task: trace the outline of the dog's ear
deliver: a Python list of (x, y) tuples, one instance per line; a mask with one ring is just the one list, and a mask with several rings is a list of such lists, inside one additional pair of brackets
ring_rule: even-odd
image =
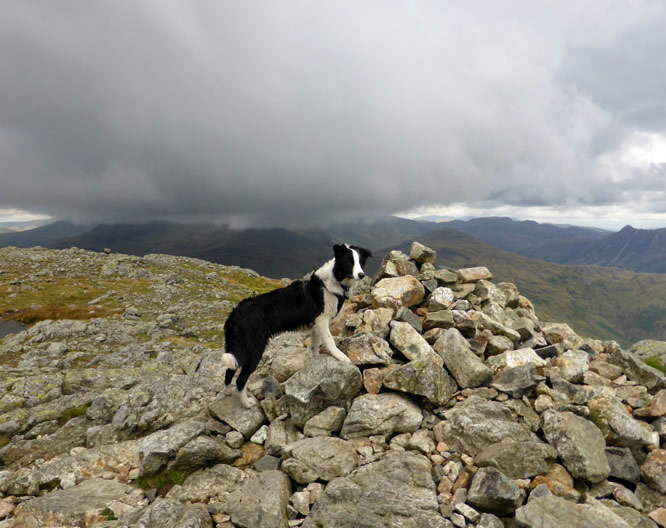
[(359, 254), (362, 259), (365, 260), (372, 257), (372, 255), (371, 251), (365, 248), (355, 246), (351, 246), (351, 248), (356, 250)]
[(347, 251), (347, 247), (345, 245), (335, 244), (333, 248), (335, 257), (338, 258), (346, 251)]

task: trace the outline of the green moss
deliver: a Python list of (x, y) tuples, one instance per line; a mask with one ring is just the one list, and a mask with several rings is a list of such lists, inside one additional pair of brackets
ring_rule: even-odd
[(158, 496), (165, 496), (173, 486), (183, 484), (189, 473), (185, 471), (169, 469), (166, 469), (151, 475), (145, 475), (137, 478), (134, 482), (134, 486), (144, 489), (156, 489)]
[(646, 358), (645, 362), (648, 366), (652, 367), (660, 371), (665, 374), (666, 374), (666, 367), (660, 358), (655, 356), (647, 359)]
[(110, 508), (106, 507), (103, 511), (99, 513), (108, 520), (116, 520), (118, 519)]
[(66, 409), (58, 420), (59, 425), (62, 425), (66, 423), (70, 420), (76, 417), (84, 415), (89, 407), (90, 407), (90, 403), (88, 403), (77, 407)]

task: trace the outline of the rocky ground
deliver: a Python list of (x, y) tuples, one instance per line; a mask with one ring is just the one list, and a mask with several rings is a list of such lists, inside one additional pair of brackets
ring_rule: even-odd
[[(76, 250), (0, 249), (0, 314), (33, 323), (25, 330), (0, 340), (0, 528), (49, 526), (117, 528), (124, 527), (364, 528), (479, 527), (666, 527), (666, 451), (660, 448), (666, 436), (666, 376), (643, 362), (650, 353), (645, 345), (624, 352), (616, 343), (580, 338), (567, 325), (539, 321), (529, 300), (508, 283), (495, 284), (484, 267), (457, 270), (435, 269), (433, 252), (415, 242), (410, 256), (393, 251), (385, 258), (378, 276), (347, 303), (333, 326), (339, 346), (353, 361), (349, 364), (308, 352), (305, 335), (287, 334), (273, 341), (249, 386), (258, 403), (249, 411), (223, 392), (223, 322), (234, 304), (244, 297), (280, 285), (249, 271), (186, 258), (152, 255), (141, 258)], [(663, 350), (652, 341), (649, 350)]]

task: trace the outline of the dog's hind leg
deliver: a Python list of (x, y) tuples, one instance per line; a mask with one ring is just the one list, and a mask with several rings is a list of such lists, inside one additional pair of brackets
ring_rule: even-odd
[(313, 354), (318, 354), (322, 341), (321, 335), (317, 325), (313, 325), (311, 332), (311, 340), (309, 353), (310, 352)]
[(225, 368), (225, 387), (230, 385), (237, 370), (239, 365), (234, 355), (229, 353), (224, 353), (222, 359), (222, 363)]

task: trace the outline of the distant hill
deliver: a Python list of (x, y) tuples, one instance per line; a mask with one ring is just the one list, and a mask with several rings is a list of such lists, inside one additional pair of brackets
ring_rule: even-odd
[(90, 226), (78, 225), (67, 222), (57, 221), (33, 229), (7, 232), (0, 234), (0, 247), (14, 246), (24, 248), (39, 246), (48, 246), (57, 240), (67, 237), (71, 237), (79, 235), (90, 229)]
[(563, 264), (592, 265), (607, 266), (639, 272), (666, 273), (666, 229), (651, 230), (639, 229), (627, 226), (618, 232), (611, 232), (593, 228), (563, 225), (543, 224), (531, 221), (518, 221), (508, 218), (490, 217), (462, 221), (458, 220), (446, 222), (443, 226), (469, 234), (482, 241), (501, 249), (532, 258)]
[(438, 224), (420, 222), (394, 217), (382, 218), (335, 224), (326, 228), (299, 229), (289, 230), (280, 228), (235, 230), (210, 224), (185, 224), (165, 222), (102, 224), (92, 228), (71, 233), (65, 230), (61, 233), (54, 230), (50, 237), (44, 236), (34, 243), (35, 237), (14, 238), (9, 244), (4, 244), (0, 234), (0, 248), (4, 245), (15, 245), (22, 247), (41, 245), (56, 249), (75, 247), (97, 251), (109, 248), (115, 252), (142, 255), (150, 253), (161, 253), (200, 258), (217, 263), (248, 267), (266, 276), (277, 278), (286, 277), (297, 278), (313, 270), (332, 257), (332, 247), (334, 243), (347, 242), (366, 247), (372, 250), (396, 244), (406, 239), (413, 239), (440, 227)]
[[(531, 259), (500, 250), (459, 231), (444, 229), (423, 236), (418, 240), (437, 251), (437, 264), (454, 268), (483, 265), (488, 267), (493, 273), (495, 282), (506, 281), (514, 283), (525, 296), (535, 303), (539, 317), (543, 320), (566, 321), (578, 332), (586, 336), (613, 339), (625, 346), (642, 339), (666, 339), (666, 274), (637, 273), (608, 267), (563, 265)], [(404, 251), (409, 251), (409, 241), (398, 246)]]
[(602, 238), (611, 233), (595, 228), (572, 226), (564, 226), (538, 223), (530, 220), (520, 221), (505, 217), (488, 217), (486, 218), (477, 218), (465, 221), (457, 220), (446, 222), (442, 227), (453, 229), (469, 234), (482, 241), (504, 250), (519, 254), (533, 256), (538, 259), (536, 248), (558, 242), (572, 242), (594, 240)]
[(611, 266), (634, 271), (661, 273), (666, 273), (666, 229), (651, 230), (637, 229), (626, 225), (621, 231), (593, 240), (573, 241), (545, 244), (523, 252), (524, 255), (559, 263), (578, 264), (593, 264), (603, 266)]

